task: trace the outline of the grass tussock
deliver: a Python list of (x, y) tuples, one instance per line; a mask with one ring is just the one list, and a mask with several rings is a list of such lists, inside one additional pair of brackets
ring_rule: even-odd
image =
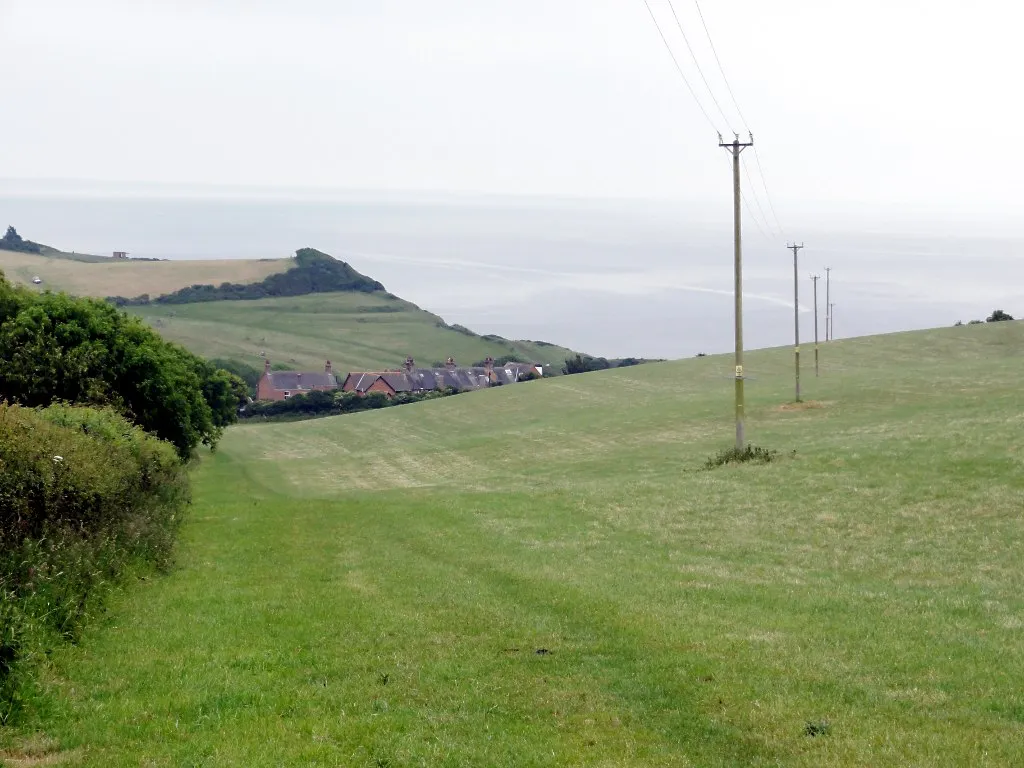
[(758, 464), (766, 464), (771, 463), (779, 457), (779, 451), (749, 444), (742, 449), (734, 447), (722, 450), (707, 459), (703, 465), (704, 469), (709, 470), (732, 464), (743, 464), (747, 463)]
[(828, 404), (819, 400), (802, 400), (800, 401), (787, 403), (777, 406), (776, 410), (782, 412), (796, 411), (815, 410), (826, 408)]

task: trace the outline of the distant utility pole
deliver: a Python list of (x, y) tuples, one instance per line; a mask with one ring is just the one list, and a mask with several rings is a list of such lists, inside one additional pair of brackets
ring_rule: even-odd
[(834, 303), (829, 303), (829, 316), (830, 334), (832, 334), (830, 338), (832, 340), (834, 340)]
[(819, 377), (819, 346), (818, 323), (818, 310), (817, 283), (821, 275), (812, 275), (811, 278), (813, 285), (814, 307), (814, 325), (815, 347), (814, 351), (815, 359), (815, 376)]
[(799, 336), (799, 305), (798, 276), (798, 251), (805, 247), (802, 243), (798, 245), (794, 244), (787, 244), (787, 248), (793, 251), (794, 302), (794, 340), (795, 362), (795, 402), (801, 402), (800, 391), (800, 359)]
[(743, 329), (742, 324), (742, 257), (741, 232), (740, 154), (745, 148), (753, 145), (753, 135), (749, 134), (750, 142), (740, 143), (739, 134), (734, 134), (735, 138), (732, 143), (725, 143), (719, 133), (719, 146), (725, 148), (732, 154), (733, 162), (734, 220), (734, 291), (735, 313), (735, 399), (736, 445), (737, 450), (743, 450), (745, 442), (744, 419)]
[(826, 267), (826, 308), (825, 329), (826, 343), (831, 339), (831, 312), (830, 291), (830, 275), (831, 267)]

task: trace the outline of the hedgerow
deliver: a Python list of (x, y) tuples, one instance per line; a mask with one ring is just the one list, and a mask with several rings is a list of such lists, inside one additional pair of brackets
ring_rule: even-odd
[(110, 586), (132, 569), (162, 569), (169, 565), (175, 536), (190, 498), (186, 470), (172, 445), (147, 434), (113, 410), (56, 404), (38, 411), (0, 401), (0, 724), (19, 712), (32, 687), (33, 671), (55, 645), (78, 640), (83, 625), (98, 611)]

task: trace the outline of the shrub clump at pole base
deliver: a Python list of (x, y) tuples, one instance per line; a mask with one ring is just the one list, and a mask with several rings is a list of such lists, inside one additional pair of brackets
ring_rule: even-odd
[(704, 469), (708, 470), (734, 463), (744, 463), (767, 464), (773, 462), (778, 456), (778, 451), (749, 444), (741, 449), (734, 447), (720, 451), (715, 455), (707, 459), (704, 464)]
[(75, 641), (85, 623), (97, 611), (109, 586), (129, 570), (163, 568), (169, 564), (176, 532), (190, 498), (186, 470), (174, 446), (147, 434), (112, 409), (58, 405), (37, 411), (0, 401), (0, 724), (20, 710), (31, 687), (32, 670), (49, 649), (62, 642)]

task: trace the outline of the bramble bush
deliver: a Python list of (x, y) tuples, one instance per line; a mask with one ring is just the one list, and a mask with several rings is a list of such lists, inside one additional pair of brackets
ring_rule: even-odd
[(76, 641), (84, 624), (99, 610), (110, 586), (132, 569), (166, 568), (169, 564), (175, 535), (190, 497), (186, 470), (173, 446), (146, 433), (112, 409), (62, 405), (35, 410), (0, 402), (0, 724), (20, 710), (31, 687), (32, 673), (46, 653), (61, 642)]

